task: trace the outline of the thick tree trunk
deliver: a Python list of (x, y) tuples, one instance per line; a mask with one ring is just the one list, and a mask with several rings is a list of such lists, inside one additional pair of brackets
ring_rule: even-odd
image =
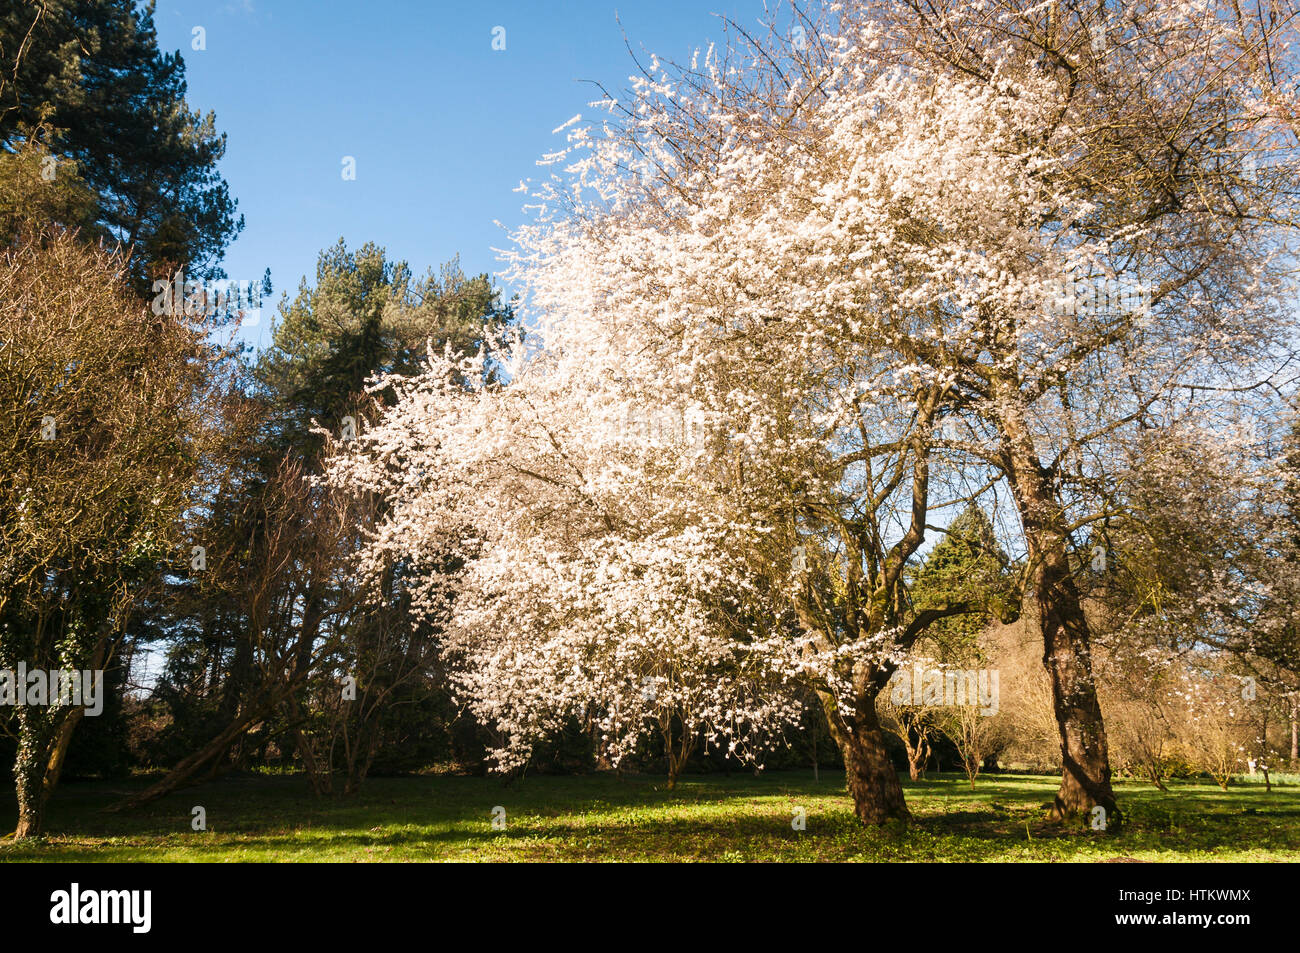
[(53, 717), (51, 709), (43, 708), (34, 713), (31, 709), (19, 708), (20, 738), (14, 770), (18, 818), (14, 835), (16, 839), (38, 836), (44, 832), (45, 809), (58, 782), (75, 727), (85, 710), (78, 708), (63, 712), (61, 718)]
[[(65, 712), (50, 740), (42, 785), (41, 809), (43, 814), (44, 805), (48, 802), (59, 782), (66, 759), (76, 728), (85, 715), (85, 707), (77, 706)], [(108, 652), (107, 640), (102, 638), (97, 645), (90, 661), (89, 668), (92, 672), (102, 671)], [(106, 684), (100, 690), (108, 691)]]
[[(14, 771), (18, 810), (18, 821), (14, 834), (16, 840), (43, 834), (46, 807), (59, 781), (76, 728), (85, 714), (85, 709), (79, 706), (68, 708), (43, 706), (39, 707), (18, 707), (19, 743)], [(107, 652), (107, 638), (100, 638), (88, 663), (91, 671), (101, 671)]]
[(908, 820), (910, 816), (897, 773), (887, 751), (884, 734), (876, 720), (872, 709), (870, 718), (861, 720), (853, 729), (849, 737), (849, 743), (844, 750), (847, 777), (856, 815), (865, 824), (880, 825), (891, 819)]
[(39, 836), (43, 832), (44, 812), (46, 798), (39, 778), (33, 778), (28, 772), (15, 769), (15, 774), (18, 808), (18, 819), (14, 834), (16, 840)]
[(1088, 813), (1096, 806), (1105, 808), (1108, 829), (1119, 821), (1111, 780), (1106, 733), (1092, 673), (1089, 630), (1074, 582), (1069, 572), (1063, 541), (1057, 538), (1036, 575), (1035, 592), (1044, 643), (1044, 663), (1051, 680), (1055, 713), (1060, 737), (1063, 769), (1062, 783), (1054, 801), (1053, 815), (1062, 818)]
[(45, 783), (46, 770), (54, 736), (54, 726), (50, 723), (45, 710), (22, 706), (17, 709), (19, 728), (19, 740), (14, 770), (18, 818), (14, 834), (16, 840), (43, 834), (45, 809), (49, 796), (49, 790)]
[(1096, 805), (1105, 808), (1107, 830), (1117, 826), (1120, 820), (1112, 787), (1105, 727), (1092, 673), (1089, 626), (1069, 563), (1064, 511), (1055, 494), (1051, 472), (1040, 465), (1019, 404), (1019, 391), (1014, 386), (1002, 395), (1005, 464), (1025, 534), (1029, 560), (1034, 567), (1031, 593), (1041, 628), (1044, 647), (1043, 663), (1050, 677), (1061, 748), (1063, 776), (1053, 807), (1053, 815), (1062, 819), (1090, 812)]
[(859, 697), (855, 703), (856, 713), (851, 722), (841, 716), (832, 695), (819, 693), (826, 712), (831, 733), (843, 755), (848, 789), (854, 804), (854, 812), (862, 823), (879, 826), (890, 820), (910, 820), (910, 813), (906, 805), (899, 777), (889, 756), (885, 741), (885, 733), (879, 722), (875, 705), (875, 692)]

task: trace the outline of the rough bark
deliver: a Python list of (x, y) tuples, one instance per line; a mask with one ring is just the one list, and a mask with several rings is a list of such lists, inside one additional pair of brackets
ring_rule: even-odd
[(1004, 464), (1023, 525), (1032, 572), (1030, 594), (1037, 611), (1044, 647), (1043, 661), (1050, 678), (1062, 757), (1062, 782), (1053, 803), (1053, 815), (1062, 819), (1090, 812), (1096, 805), (1105, 808), (1108, 830), (1118, 826), (1119, 816), (1112, 787), (1106, 732), (1092, 672), (1089, 626), (1069, 563), (1064, 511), (1055, 495), (1052, 472), (1041, 466), (1019, 406), (1018, 393), (1013, 389), (1003, 395)]
[(1096, 691), (1091, 662), (1090, 635), (1078, 593), (1068, 567), (1063, 540), (1050, 541), (1051, 550), (1045, 554), (1035, 579), (1035, 592), (1044, 643), (1044, 664), (1051, 678), (1054, 708), (1060, 737), (1063, 769), (1062, 783), (1054, 801), (1053, 814), (1060, 819), (1085, 813), (1100, 805), (1107, 811), (1108, 827), (1119, 821), (1112, 785), (1104, 721)]
[(854, 804), (854, 812), (862, 823), (879, 826), (891, 820), (909, 820), (911, 815), (906, 805), (900, 781), (885, 744), (885, 733), (880, 724), (876, 710), (874, 692), (862, 695), (855, 702), (856, 711), (852, 719), (843, 718), (834, 699), (828, 694), (819, 692), (833, 738), (839, 747), (844, 760), (848, 789)]
[(56, 729), (48, 720), (45, 712), (21, 705), (17, 710), (19, 726), (19, 741), (14, 770), (18, 817), (14, 835), (16, 840), (43, 834), (45, 809), (50, 793), (44, 781)]
[(924, 779), (924, 765), (928, 757), (928, 742), (921, 742), (915, 747), (909, 747), (908, 753), (909, 759), (909, 779), (915, 781)]
[[(20, 729), (20, 745), (14, 770), (19, 816), (14, 834), (15, 840), (43, 834), (46, 807), (60, 779), (75, 730), (86, 712), (82, 706), (64, 709), (23, 707), (19, 711)], [(107, 649), (107, 640), (100, 640), (90, 661), (90, 671), (102, 669)]]

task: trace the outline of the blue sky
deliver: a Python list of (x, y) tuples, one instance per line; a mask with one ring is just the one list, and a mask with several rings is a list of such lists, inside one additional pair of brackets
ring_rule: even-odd
[[(535, 161), (563, 139), (551, 131), (577, 113), (592, 114), (586, 104), (599, 94), (581, 79), (596, 79), (619, 91), (634, 67), (623, 42), (679, 60), (723, 33), (715, 13), (725, 13), (754, 28), (763, 14), (763, 0), (370, 0), (366, 2), (291, 0), (159, 0), (155, 16), (161, 49), (181, 52), (186, 62), (190, 107), (216, 113), (217, 127), (229, 135), (222, 171), (246, 221), (246, 229), (228, 252), (223, 266), (233, 280), (254, 280), (271, 268), (277, 302), (282, 291), (295, 292), (303, 275), (313, 276), (317, 252), (343, 236), (351, 248), (373, 239), (421, 273), (459, 253), (466, 273), (500, 270), (493, 249), (508, 241), (496, 221), (511, 227), (523, 221), (523, 196), (512, 192), (520, 180), (545, 174)], [(244, 335), (255, 346), (269, 342), (270, 308), (259, 325)], [(346, 182), (341, 175), (343, 156), (355, 157), (356, 179)], [(493, 28), (505, 27), (505, 51), (493, 50)], [(194, 27), (203, 27), (206, 49), (193, 50)]]

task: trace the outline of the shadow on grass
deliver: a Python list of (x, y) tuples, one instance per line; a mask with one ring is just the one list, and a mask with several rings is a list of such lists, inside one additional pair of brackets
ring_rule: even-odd
[[(148, 778), (64, 785), (56, 795), (49, 814), (50, 837), (38, 842), (0, 843), (0, 860), (90, 861), (97, 860), (780, 860), (1093, 860), (1143, 853), (1164, 859), (1221, 854), (1239, 859), (1250, 851), (1300, 860), (1300, 792), (1174, 786), (1170, 793), (1124, 785), (1119, 792), (1128, 822), (1121, 833), (1108, 835), (1048, 820), (1044, 808), (1056, 788), (1056, 778), (992, 775), (971, 790), (963, 777), (937, 777), (903, 785), (915, 820), (911, 825), (864, 828), (854, 818), (840, 777), (790, 773), (686, 777), (672, 793), (660, 778), (534, 776), (506, 787), (497, 779), (441, 776), (371, 779), (354, 799), (313, 798), (301, 776), (230, 777), (175, 793), (130, 814), (107, 815), (101, 809), (150, 782)], [(191, 831), (191, 807), (205, 806), (209, 831)], [(506, 830), (492, 830), (490, 813), (498, 805), (506, 809)], [(806, 831), (792, 829), (795, 809), (804, 810)], [(0, 824), (14, 823), (11, 791)]]

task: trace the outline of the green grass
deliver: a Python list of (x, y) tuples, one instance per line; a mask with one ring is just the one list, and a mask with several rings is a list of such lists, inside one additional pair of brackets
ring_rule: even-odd
[[(0, 861), (344, 861), (1098, 861), (1122, 858), (1156, 861), (1300, 861), (1300, 787), (1243, 785), (1224, 793), (1213, 785), (1173, 782), (1168, 793), (1135, 783), (1121, 783), (1117, 793), (1130, 821), (1121, 833), (1108, 835), (1048, 822), (1044, 808), (1057, 787), (1055, 778), (999, 775), (980, 779), (973, 793), (964, 778), (949, 775), (904, 785), (914, 821), (906, 827), (864, 828), (854, 819), (841, 777), (825, 771), (819, 783), (807, 772), (686, 777), (672, 793), (659, 777), (531, 777), (507, 786), (497, 779), (447, 776), (370, 779), (355, 799), (313, 799), (300, 776), (233, 777), (177, 793), (130, 815), (105, 815), (98, 810), (145, 782), (65, 784), (51, 803), (47, 837), (33, 841), (0, 840)], [(208, 831), (191, 831), (191, 807), (206, 807)], [(507, 830), (492, 830), (491, 811), (497, 804), (506, 808)], [(0, 820), (11, 831), (14, 818), (10, 790)], [(806, 811), (806, 832), (791, 829), (794, 809)]]

